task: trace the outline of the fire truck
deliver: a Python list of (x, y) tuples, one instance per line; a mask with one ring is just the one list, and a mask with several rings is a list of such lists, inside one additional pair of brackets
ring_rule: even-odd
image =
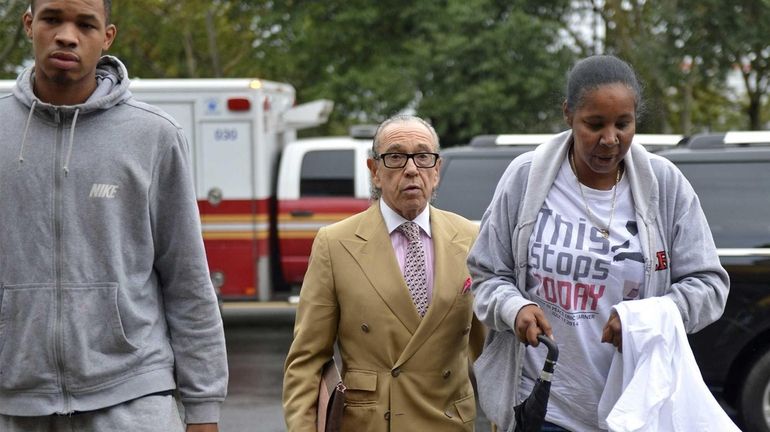
[[(211, 278), (222, 300), (253, 300), (262, 301), (285, 300), (296, 293), (306, 270), (313, 240), (319, 228), (365, 209), (369, 203), (368, 174), (365, 162), (371, 143), (371, 129), (356, 130), (352, 136), (297, 139), (297, 131), (325, 123), (333, 107), (332, 101), (321, 100), (295, 105), (295, 89), (289, 84), (246, 78), (240, 79), (133, 79), (129, 88), (137, 99), (160, 107), (180, 123), (190, 143), (194, 180)], [(15, 81), (0, 81), (0, 95), (8, 93)]]

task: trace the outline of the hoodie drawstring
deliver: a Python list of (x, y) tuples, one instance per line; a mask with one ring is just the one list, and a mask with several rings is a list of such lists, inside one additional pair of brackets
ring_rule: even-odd
[[(68, 147), (63, 166), (64, 175), (68, 177), (69, 170), (68, 165), (70, 160), (74, 142), (74, 136), (75, 128), (79, 114), (80, 109), (76, 109), (72, 120), (70, 133)], [(26, 145), (28, 134), (28, 132), (32, 118), (34, 114), (35, 107), (37, 103), (37, 99), (33, 99), (25, 126), (20, 147), (19, 156), (19, 165), (23, 164), (24, 160), (24, 152)]]
[(21, 165), (24, 161), (23, 156), (27, 138), (29, 128), (32, 118), (34, 114), (34, 110), (37, 103), (37, 99), (33, 99), (29, 113), (28, 118), (26, 122), (24, 130), (20, 147), (19, 156), (19, 164)]
[(69, 171), (68, 166), (70, 159), (73, 147), (75, 127), (76, 125), (80, 109), (76, 109), (74, 113), (73, 119), (71, 125), (68, 147), (67, 153), (64, 162), (63, 169), (65, 177), (68, 176)]

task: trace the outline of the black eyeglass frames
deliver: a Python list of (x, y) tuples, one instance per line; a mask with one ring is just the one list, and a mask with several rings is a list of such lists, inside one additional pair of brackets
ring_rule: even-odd
[(431, 168), (435, 166), (440, 155), (437, 153), (422, 152), (410, 154), (392, 152), (394, 153), (384, 153), (374, 157), (382, 160), (386, 168), (404, 168), (408, 162), (409, 159), (412, 159), (418, 168)]

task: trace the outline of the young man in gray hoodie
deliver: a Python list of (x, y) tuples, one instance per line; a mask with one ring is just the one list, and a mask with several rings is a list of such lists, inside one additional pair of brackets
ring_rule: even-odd
[(0, 98), (0, 286), (0, 431), (128, 431), (167, 432), (184, 430), (172, 392), (177, 388), (185, 410), (186, 432), (215, 432), (228, 380), (223, 328), (214, 291), (209, 279), (191, 173), (188, 144), (178, 124), (164, 112), (132, 99), (126, 67), (115, 58), (101, 55), (114, 41), (117, 29), (109, 22), (110, 0), (34, 0), (22, 20), (34, 46), (35, 64), (20, 75), (11, 95)]

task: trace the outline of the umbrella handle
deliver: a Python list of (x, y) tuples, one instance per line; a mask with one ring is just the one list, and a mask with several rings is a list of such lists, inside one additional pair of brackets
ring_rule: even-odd
[(543, 370), (550, 369), (546, 372), (553, 372), (556, 363), (558, 359), (559, 351), (558, 347), (555, 342), (550, 338), (542, 334), (537, 336), (537, 339), (547, 347), (548, 351), (546, 358), (546, 362)]

